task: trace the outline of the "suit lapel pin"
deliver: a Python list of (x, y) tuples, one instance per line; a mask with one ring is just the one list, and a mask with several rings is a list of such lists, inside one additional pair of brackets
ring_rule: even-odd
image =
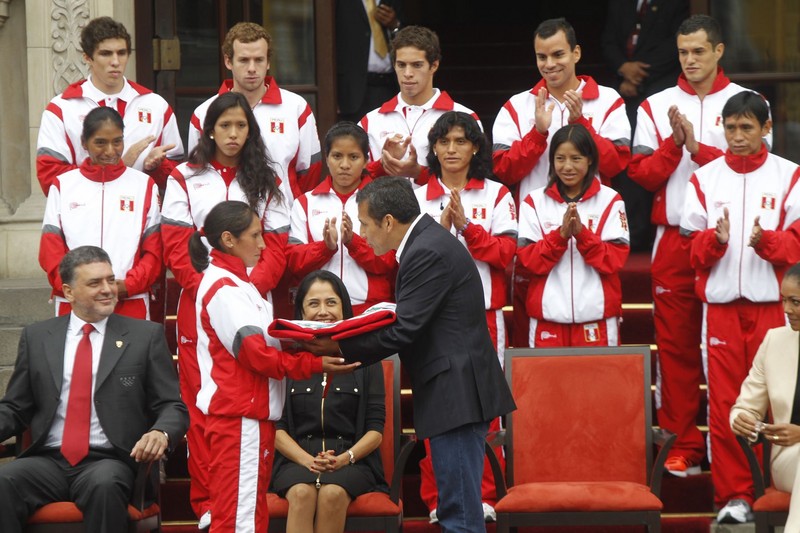
[(117, 348), (121, 348), (123, 345), (123, 341), (119, 340), (118, 339), (115, 343)]

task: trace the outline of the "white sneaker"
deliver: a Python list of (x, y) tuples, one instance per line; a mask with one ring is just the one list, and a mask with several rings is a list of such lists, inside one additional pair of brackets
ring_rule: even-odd
[(487, 503), (483, 502), (482, 504), (484, 520), (486, 522), (496, 522), (496, 513), (493, 507)]
[(209, 528), (211, 524), (211, 515), (210, 510), (204, 513), (201, 517), (198, 522), (198, 529), (201, 530)]
[(437, 516), (436, 509), (433, 509), (429, 514), (429, 522), (430, 524), (434, 524), (438, 523), (438, 518)]
[(745, 523), (754, 521), (754, 516), (750, 505), (744, 499), (733, 499), (726, 504), (719, 512), (717, 518), (717, 523)]

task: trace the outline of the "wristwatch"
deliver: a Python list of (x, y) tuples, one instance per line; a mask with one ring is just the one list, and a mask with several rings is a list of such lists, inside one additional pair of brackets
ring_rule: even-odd
[(351, 450), (353, 449), (348, 449), (347, 452), (348, 453), (350, 457), (349, 460), (350, 464), (355, 464), (355, 456), (353, 451)]
[(469, 218), (465, 218), (466, 221), (463, 227), (459, 228), (457, 228), (457, 233), (458, 235), (462, 235), (466, 230), (471, 223), (471, 221)]

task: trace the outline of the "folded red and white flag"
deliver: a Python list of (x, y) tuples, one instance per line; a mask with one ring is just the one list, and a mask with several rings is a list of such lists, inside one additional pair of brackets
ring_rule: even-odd
[(272, 338), (306, 341), (311, 340), (317, 337), (330, 336), (334, 340), (339, 340), (379, 329), (396, 321), (395, 303), (383, 302), (371, 306), (360, 315), (340, 321), (331, 323), (314, 321), (278, 319), (274, 320), (268, 328), (268, 333)]

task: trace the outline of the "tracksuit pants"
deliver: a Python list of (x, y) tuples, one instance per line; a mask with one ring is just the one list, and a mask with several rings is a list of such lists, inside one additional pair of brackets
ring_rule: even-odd
[(732, 499), (743, 499), (753, 504), (753, 482), (747, 461), (735, 438), (730, 426), (729, 417), (731, 409), (739, 394), (742, 383), (748, 374), (757, 351), (767, 331), (772, 328), (783, 326), (785, 322), (781, 302), (756, 303), (741, 299), (730, 303), (720, 304), (707, 303), (704, 321), (704, 348), (707, 352), (708, 367), (709, 421), (712, 466), (711, 470), (715, 493), (715, 503), (719, 508)]
[(677, 438), (669, 453), (670, 457), (682, 456), (695, 465), (701, 462), (705, 446), (703, 435), (697, 427), (696, 419), (701, 405), (700, 385), (705, 381), (702, 356), (700, 348), (703, 307), (701, 300), (695, 295), (694, 284), (695, 271), (690, 264), (691, 239), (680, 235), (679, 228), (659, 226), (651, 268), (653, 289), (655, 334), (658, 350), (659, 388), (657, 392), (658, 422), (660, 426), (676, 434)]

